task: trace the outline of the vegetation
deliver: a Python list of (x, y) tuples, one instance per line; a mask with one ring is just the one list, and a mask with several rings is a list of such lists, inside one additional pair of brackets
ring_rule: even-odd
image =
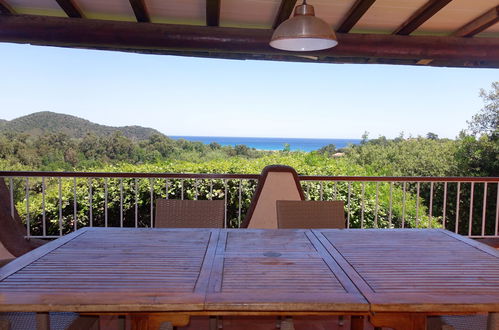
[[(470, 120), (468, 129), (461, 132), (456, 140), (442, 139), (430, 132), (424, 137), (406, 138), (402, 135), (392, 140), (382, 137), (368, 140), (368, 133), (363, 134), (362, 144), (339, 150), (332, 144), (313, 152), (291, 152), (288, 145), (278, 152), (258, 151), (243, 145), (223, 147), (216, 142), (208, 145), (182, 140), (174, 140), (155, 132), (144, 138), (130, 137), (118, 129), (109, 134), (94, 130), (83, 135), (46, 131), (42, 134), (34, 135), (21, 129), (12, 129), (12, 121), (6, 123), (0, 137), (0, 168), (7, 170), (49, 170), (107, 172), (190, 173), (258, 173), (268, 164), (285, 164), (294, 167), (300, 174), (339, 176), (499, 176), (499, 135), (498, 131), (499, 83), (493, 83), (491, 92), (480, 91), (485, 104), (481, 111)], [(63, 219), (62, 232), (67, 232), (76, 226), (90, 225), (90, 213), (93, 225), (120, 225), (131, 226), (135, 224), (135, 204), (137, 203), (137, 223), (144, 226), (150, 223), (150, 202), (156, 198), (171, 198), (228, 199), (228, 225), (238, 226), (248, 207), (256, 182), (249, 180), (217, 180), (209, 182), (204, 180), (150, 179), (60, 179), (54, 178), (42, 183), (41, 179), (30, 179), (29, 217), (32, 233), (42, 233), (43, 204), (48, 222), (47, 233), (58, 234), (60, 213)], [(462, 219), (469, 219), (470, 205), (473, 205), (472, 233), (481, 233), (482, 203), (471, 203), (471, 188), (475, 201), (484, 201), (484, 184), (470, 184), (418, 183), (402, 184), (323, 182), (303, 181), (303, 188), (311, 199), (339, 199), (350, 202), (347, 212), (352, 227), (399, 227), (403, 222), (406, 227), (441, 227), (445, 211), (447, 228), (453, 229), (458, 215)], [(493, 233), (495, 222), (495, 201), (497, 197), (497, 184), (487, 186), (485, 233)], [(15, 181), (15, 198), (17, 208), (23, 217), (27, 218), (24, 182)], [(469, 220), (459, 223), (459, 231), (468, 233)], [(90, 188), (93, 192), (91, 207), (88, 199)], [(46, 189), (46, 199), (42, 200), (42, 189)], [(105, 214), (104, 204), (108, 202), (108, 215)], [(75, 200), (77, 213), (74, 218)], [(334, 155), (340, 151), (343, 156)], [(242, 188), (239, 198), (239, 184)]]
[(23, 133), (32, 136), (41, 136), (53, 133), (63, 133), (73, 138), (82, 138), (89, 134), (93, 134), (99, 136), (110, 136), (117, 132), (121, 132), (123, 136), (136, 140), (146, 139), (155, 134), (163, 135), (155, 129), (136, 126), (114, 127), (96, 124), (84, 119), (69, 115), (56, 113), (47, 111), (33, 113), (29, 115), (17, 118), (11, 121), (0, 121), (0, 133)]

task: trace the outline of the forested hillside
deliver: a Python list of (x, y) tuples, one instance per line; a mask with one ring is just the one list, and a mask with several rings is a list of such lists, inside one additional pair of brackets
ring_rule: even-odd
[(43, 111), (24, 116), (8, 121), (4, 120), (0, 121), (0, 133), (21, 133), (37, 137), (53, 133), (58, 134), (64, 134), (71, 138), (83, 138), (88, 134), (92, 134), (99, 137), (110, 136), (120, 131), (123, 136), (136, 140), (141, 140), (146, 139), (153, 135), (164, 135), (155, 129), (136, 126), (114, 127), (97, 124), (81, 118), (74, 116), (46, 111)]

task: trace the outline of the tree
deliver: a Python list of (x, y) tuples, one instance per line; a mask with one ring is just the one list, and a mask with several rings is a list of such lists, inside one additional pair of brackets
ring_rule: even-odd
[(329, 144), (321, 148), (317, 151), (320, 154), (322, 154), (327, 156), (330, 157), (336, 153), (336, 146), (333, 144)]
[(236, 154), (239, 155), (248, 155), (250, 148), (245, 145), (236, 145), (235, 148)]
[(222, 146), (219, 143), (215, 142), (211, 142), (209, 145), (209, 147), (213, 150), (217, 150), (221, 149)]
[(439, 139), (438, 134), (430, 132), (429, 132), (426, 134), (426, 138), (432, 140), (437, 140)]
[(460, 175), (483, 176), (499, 176), (499, 82), (493, 82), (491, 91), (487, 92), (481, 88), (480, 95), (484, 102), (484, 106), (478, 113), (473, 116), (471, 121), (468, 121), (468, 129), (473, 135), (468, 135), (463, 131), (458, 138), (459, 146), (456, 156), (459, 165)]
[(361, 140), (360, 144), (363, 145), (367, 143), (369, 136), (369, 132), (365, 131), (364, 132), (361, 137), (362, 140)]
[(485, 104), (481, 111), (473, 116), (471, 121), (468, 121), (468, 128), (474, 136), (484, 134), (494, 137), (499, 135), (499, 82), (492, 82), (492, 90), (488, 91), (488, 92), (483, 89), (480, 90), (480, 96), (483, 100)]

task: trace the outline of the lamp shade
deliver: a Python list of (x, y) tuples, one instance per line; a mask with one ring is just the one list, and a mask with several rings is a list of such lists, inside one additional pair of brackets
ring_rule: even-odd
[(315, 17), (313, 6), (304, 3), (295, 8), (294, 16), (285, 21), (277, 27), (273, 34), (270, 42), (270, 46), (277, 49), (292, 51), (311, 51), (327, 49), (337, 45), (336, 35), (330, 26), (326, 22), (319, 18)]

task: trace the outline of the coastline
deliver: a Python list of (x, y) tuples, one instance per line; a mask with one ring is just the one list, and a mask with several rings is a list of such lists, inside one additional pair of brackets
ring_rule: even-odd
[(341, 149), (346, 147), (350, 144), (360, 144), (361, 139), (355, 139), (323, 138), (319, 139), (307, 138), (277, 138), (255, 137), (227, 137), (205, 136), (169, 136), (173, 139), (182, 139), (193, 142), (200, 142), (207, 145), (211, 143), (217, 143), (223, 146), (230, 146), (243, 145), (261, 151), (281, 151), (289, 145), (289, 151), (299, 151), (308, 152), (320, 149), (325, 146), (332, 144), (334, 145), (336, 149)]

